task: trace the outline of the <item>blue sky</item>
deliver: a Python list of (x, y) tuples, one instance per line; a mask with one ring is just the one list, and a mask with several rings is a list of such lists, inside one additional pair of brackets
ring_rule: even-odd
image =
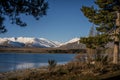
[(43, 38), (47, 38), (47, 39), (56, 41), (65, 42), (71, 39), (76, 37), (80, 37), (87, 36), (89, 34), (89, 30), (92, 25), (88, 20), (83, 14), (80, 10), (80, 9), (82, 6), (83, 5), (90, 6), (94, 5), (93, 0), (48, 0), (49, 6), (49, 8), (47, 12), (47, 16), (42, 17), (40, 20), (36, 21), (33, 17), (29, 16), (24, 16), (22, 17), (23, 21), (27, 22), (28, 26), (26, 27), (20, 27), (15, 25), (9, 24), (9, 20), (6, 20), (5, 25), (7, 26), (8, 32), (4, 34), (0, 34), (0, 37), (30, 37)]

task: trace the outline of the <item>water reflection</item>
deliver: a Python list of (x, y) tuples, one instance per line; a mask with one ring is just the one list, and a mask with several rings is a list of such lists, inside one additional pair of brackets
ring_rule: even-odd
[(24, 63), (16, 65), (16, 68), (14, 69), (22, 69), (29, 68), (33, 68), (34, 67), (34, 63)]
[(48, 64), (48, 60), (52, 59), (53, 60), (57, 61), (57, 64), (64, 64), (70, 61), (74, 58), (75, 54), (31, 54), (25, 53), (27, 54), (23, 53), (25, 54), (20, 53), (22, 54), (18, 53), (20, 54), (16, 53), (18, 54), (12, 53), (0, 53), (0, 72), (13, 71), (13, 70), (24, 69), (33, 68), (37, 68), (43, 66), (47, 66)]
[[(16, 69), (14, 70), (23, 69), (36, 68), (44, 66), (48, 66), (48, 63), (20, 63), (22, 64), (18, 64), (14, 67), (16, 68), (12, 67), (11, 70)], [(56, 63), (59, 65), (67, 63), (68, 62), (58, 62), (60, 63)]]

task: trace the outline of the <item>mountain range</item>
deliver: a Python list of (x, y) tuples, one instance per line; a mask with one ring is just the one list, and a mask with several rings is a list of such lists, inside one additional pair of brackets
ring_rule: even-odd
[(69, 46), (69, 47), (74, 48), (73, 46), (78, 47), (78, 46), (76, 45), (81, 45), (79, 47), (84, 47), (84, 45), (80, 43), (79, 42), (80, 38), (74, 38), (64, 43), (59, 42), (57, 41), (53, 41), (43, 38), (38, 38), (24, 37), (20, 37), (14, 38), (16, 37), (12, 37), (10, 38), (0, 38), (0, 47), (30, 47), (45, 48), (54, 48), (58, 47), (65, 48)]

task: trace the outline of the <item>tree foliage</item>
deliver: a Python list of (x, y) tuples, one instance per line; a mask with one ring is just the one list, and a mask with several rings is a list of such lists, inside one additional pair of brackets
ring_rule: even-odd
[(46, 11), (48, 8), (48, 3), (44, 1), (46, 0), (0, 0), (0, 33), (3, 33), (7, 31), (5, 27), (4, 22), (6, 18), (7, 17), (8, 17), (11, 23), (14, 24), (21, 26), (26, 26), (27, 24), (21, 20), (21, 15), (32, 16), (37, 20), (44, 15), (46, 15)]
[(97, 30), (101, 32), (107, 32), (113, 28), (114, 28), (115, 24), (116, 16), (116, 11), (120, 11), (120, 0), (95, 0), (95, 4), (98, 5), (98, 8), (95, 9), (93, 6), (89, 7), (83, 6), (81, 9), (84, 14), (89, 20), (89, 21), (94, 23), (95, 24), (99, 26), (98, 28), (97, 26)]
[[(95, 3), (98, 7), (95, 9), (92, 5), (91, 7), (83, 6), (81, 9), (81, 10), (84, 14), (89, 20), (91, 22), (99, 26), (96, 28), (96, 29), (101, 32), (103, 33), (101, 34), (112, 34), (114, 35), (110, 35), (113, 37), (114, 43), (113, 63), (117, 64), (118, 63), (119, 53), (119, 45), (120, 29), (120, 0), (95, 0)], [(103, 37), (105, 38), (108, 36)]]
[(116, 24), (117, 14), (115, 13), (120, 13), (120, 0), (95, 0), (95, 3), (98, 7), (95, 9), (92, 5), (91, 7), (83, 6), (82, 6), (81, 10), (85, 16), (89, 19), (89, 21), (98, 26), (96, 29), (101, 32), (103, 33), (101, 34), (105, 34), (108, 33), (106, 34), (112, 34), (113, 38), (115, 35), (120, 35), (118, 34), (113, 34), (111, 33), (113, 33), (115, 29), (120, 28), (120, 26), (117, 26)]
[(96, 31), (95, 33), (96, 29), (95, 31), (94, 27), (93, 25), (90, 29), (89, 36), (91, 36), (91, 37), (96, 35)]
[(82, 37), (80, 40), (81, 43), (86, 44), (86, 46), (87, 48), (96, 49), (99, 47), (100, 49), (100, 47), (104, 48), (107, 43), (113, 40), (111, 39), (110, 39), (108, 35), (104, 34), (100, 34), (102, 35), (99, 35), (91, 37), (92, 36), (88, 37)]

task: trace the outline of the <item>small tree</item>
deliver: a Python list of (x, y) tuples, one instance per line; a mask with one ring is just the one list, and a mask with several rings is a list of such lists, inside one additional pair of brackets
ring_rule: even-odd
[(49, 63), (48, 68), (49, 66), (49, 71), (51, 71), (56, 67), (57, 63), (55, 60), (48, 60), (48, 65)]

